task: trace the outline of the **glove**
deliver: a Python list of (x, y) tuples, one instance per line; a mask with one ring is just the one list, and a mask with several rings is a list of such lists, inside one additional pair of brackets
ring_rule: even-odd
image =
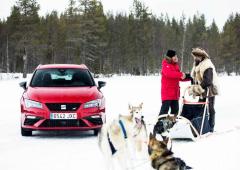
[(192, 78), (190, 74), (189, 73), (185, 73), (185, 77), (186, 75), (185, 79), (191, 79)]

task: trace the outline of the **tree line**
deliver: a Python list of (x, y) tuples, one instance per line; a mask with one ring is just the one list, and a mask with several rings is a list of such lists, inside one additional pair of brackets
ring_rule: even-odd
[(183, 14), (181, 19), (170, 18), (166, 15), (157, 16), (151, 13), (151, 10), (143, 3), (138, 0), (133, 0), (132, 10), (128, 14), (122, 13), (114, 14), (109, 12), (104, 14), (102, 2), (98, 0), (70, 0), (66, 10), (59, 14), (56, 10), (43, 16), (39, 16), (40, 7), (36, 0), (18, 0), (11, 10), (11, 15), (4, 20), (0, 20), (0, 72), (22, 72), (25, 74), (33, 71), (37, 65), (55, 63), (86, 64), (92, 72), (97, 73), (109, 74), (118, 73), (128, 73), (138, 75), (145, 75), (154, 73), (158, 73), (161, 66), (161, 61), (168, 49), (175, 49), (179, 57), (182, 70), (189, 72), (192, 66), (193, 60), (190, 54), (193, 47), (201, 47), (206, 49), (214, 63), (218, 72), (225, 72), (229, 74), (233, 72), (240, 74), (240, 37), (240, 14), (231, 14), (220, 32), (214, 20), (210, 26), (206, 27), (206, 20), (204, 15), (197, 14), (190, 18), (186, 18)]

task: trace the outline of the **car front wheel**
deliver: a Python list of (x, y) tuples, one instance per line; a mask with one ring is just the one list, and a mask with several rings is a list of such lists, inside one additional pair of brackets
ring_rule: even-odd
[(99, 132), (99, 129), (95, 129), (93, 130), (94, 132), (94, 136), (97, 136)]
[(24, 136), (32, 136), (32, 131), (31, 130), (27, 130), (21, 127), (21, 135)]

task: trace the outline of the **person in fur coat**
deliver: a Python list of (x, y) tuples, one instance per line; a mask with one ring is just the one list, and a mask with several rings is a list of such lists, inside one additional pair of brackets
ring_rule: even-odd
[[(193, 79), (193, 83), (195, 87), (191, 93), (195, 94), (199, 96), (200, 96), (200, 101), (206, 101), (207, 93), (208, 88), (209, 90), (209, 95), (208, 93), (209, 101), (209, 118), (210, 132), (214, 132), (215, 120), (215, 108), (214, 110), (215, 97), (219, 92), (218, 88), (217, 75), (215, 68), (209, 56), (205, 50), (201, 48), (193, 48), (191, 54), (194, 59), (194, 64), (191, 72), (191, 76)], [(194, 89), (199, 89), (195, 92)]]

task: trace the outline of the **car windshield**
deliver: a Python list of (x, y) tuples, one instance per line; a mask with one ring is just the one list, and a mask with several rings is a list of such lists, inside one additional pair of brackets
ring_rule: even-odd
[(89, 71), (85, 69), (81, 69), (63, 68), (54, 68), (52, 69), (40, 69), (36, 71), (34, 75), (30, 84), (31, 87), (77, 87), (90, 86), (94, 86), (95, 84), (93, 79)]

